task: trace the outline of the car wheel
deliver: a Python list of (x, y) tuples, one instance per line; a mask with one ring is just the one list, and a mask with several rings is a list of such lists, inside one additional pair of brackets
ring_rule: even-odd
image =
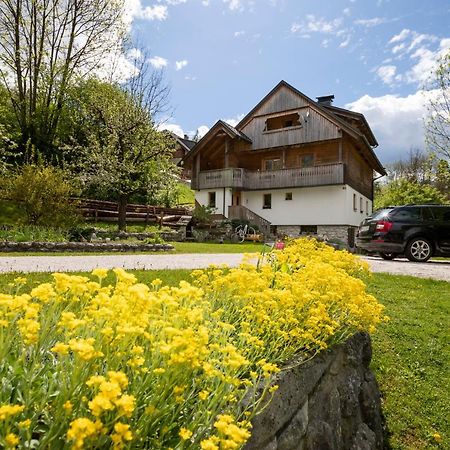
[(398, 254), (396, 253), (387, 253), (379, 252), (380, 257), (384, 259), (385, 260), (392, 260), (398, 256)]
[(406, 248), (405, 254), (407, 258), (411, 261), (418, 262), (426, 262), (432, 255), (432, 246), (431, 242), (424, 238), (413, 238), (408, 244)]

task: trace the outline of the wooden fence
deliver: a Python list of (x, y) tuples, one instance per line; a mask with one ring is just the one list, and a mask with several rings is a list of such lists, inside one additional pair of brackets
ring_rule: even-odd
[[(167, 208), (156, 206), (137, 204), (127, 204), (126, 217), (127, 222), (142, 222), (146, 224), (156, 224), (177, 227), (187, 225), (191, 219), (192, 214), (189, 210), (182, 208)], [(118, 203), (116, 202), (90, 199), (74, 198), (83, 216), (86, 220), (99, 221), (103, 221), (118, 222)]]

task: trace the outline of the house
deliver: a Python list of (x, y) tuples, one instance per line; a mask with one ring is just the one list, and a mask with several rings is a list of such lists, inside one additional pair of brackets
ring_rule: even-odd
[[(183, 159), (190, 151), (194, 147), (196, 143), (194, 140), (190, 140), (188, 136), (186, 135), (182, 138), (174, 133), (169, 133), (175, 141), (175, 147), (172, 158), (172, 162), (177, 165), (179, 165)], [(190, 170), (185, 167), (182, 168), (181, 177), (183, 179), (191, 179), (191, 174)]]
[(278, 85), (263, 98), (235, 127), (219, 120), (183, 159), (184, 166), (192, 170), (191, 188), (196, 191), (196, 202), (201, 205), (209, 205), (224, 218), (249, 220), (265, 232), (294, 236), (306, 233), (318, 234), (352, 243), (355, 228), (361, 220), (372, 212), (373, 184), (376, 174), (385, 175), (385, 170), (373, 150), (378, 144), (363, 114), (332, 106), (334, 96), (318, 97), (316, 102), (282, 80)]

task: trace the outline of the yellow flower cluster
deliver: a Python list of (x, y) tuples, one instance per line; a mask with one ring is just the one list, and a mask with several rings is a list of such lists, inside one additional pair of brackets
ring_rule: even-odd
[[(311, 240), (292, 241), (284, 250), (267, 255), (256, 265), (246, 264), (233, 269), (215, 267), (193, 273), (193, 283), (182, 282), (176, 287), (165, 286), (157, 278), (148, 286), (138, 282), (135, 275), (115, 268), (116, 282), (110, 286), (102, 284), (109, 271), (95, 268), (92, 278), (54, 273), (52, 282), (35, 287), (29, 294), (16, 293), (0, 294), (0, 377), (11, 380), (20, 389), (6, 388), (0, 398), (0, 445), (29, 447), (31, 438), (47, 449), (53, 442), (66, 442), (68, 448), (166, 448), (239, 449), (249, 437), (251, 417), (277, 389), (274, 379), (282, 364), (294, 357), (307, 359), (324, 348), (345, 339), (357, 330), (372, 330), (383, 319), (381, 306), (366, 292), (363, 278), (368, 275), (367, 267), (356, 257)], [(256, 391), (256, 386), (263, 386), (262, 396), (249, 395), (249, 390)]]

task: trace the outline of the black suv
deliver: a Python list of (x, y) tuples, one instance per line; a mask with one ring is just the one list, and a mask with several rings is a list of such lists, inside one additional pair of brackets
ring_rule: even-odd
[(382, 258), (390, 260), (400, 255), (405, 255), (410, 261), (425, 262), (432, 256), (450, 256), (450, 206), (428, 205), (407, 205), (403, 206), (390, 207), (377, 211), (362, 222), (359, 227), (356, 239), (356, 246), (370, 252), (377, 252)]

